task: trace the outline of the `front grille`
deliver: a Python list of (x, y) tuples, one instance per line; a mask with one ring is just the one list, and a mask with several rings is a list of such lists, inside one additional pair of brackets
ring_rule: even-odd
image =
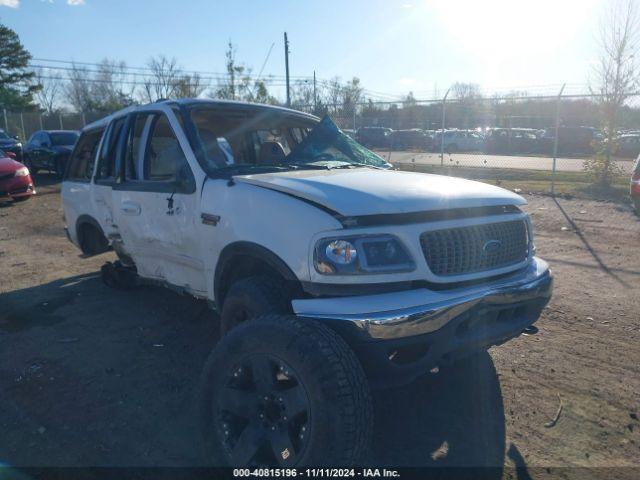
[(15, 172), (10, 172), (12, 173), (4, 174), (0, 174), (0, 180), (6, 180), (14, 178), (15, 174)]
[(521, 220), (477, 225), (425, 232), (421, 235), (420, 240), (424, 256), (431, 271), (438, 276), (446, 276), (467, 274), (500, 268), (519, 263), (527, 259), (528, 253), (528, 237), (526, 221)]

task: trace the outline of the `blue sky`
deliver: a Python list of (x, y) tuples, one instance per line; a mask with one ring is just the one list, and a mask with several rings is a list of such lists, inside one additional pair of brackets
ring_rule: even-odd
[(35, 58), (96, 62), (106, 57), (126, 61), (129, 66), (143, 66), (152, 54), (175, 56), (184, 69), (223, 72), (226, 43), (230, 38), (237, 46), (237, 59), (259, 71), (272, 42), (274, 46), (264, 74), (284, 75), (282, 32), (288, 31), (291, 47), (291, 75), (311, 76), (314, 68), (321, 79), (358, 77), (369, 91), (398, 95), (413, 90), (418, 98), (432, 98), (436, 88), (440, 93), (455, 81), (474, 82), (489, 90), (544, 86), (554, 86), (561, 83), (586, 84), (591, 66), (597, 57), (597, 31), (607, 0), (485, 0), (481, 1), (445, 0), (333, 0), (281, 1), (241, 0), (229, 1), (181, 0), (0, 0), (0, 21), (14, 29)]

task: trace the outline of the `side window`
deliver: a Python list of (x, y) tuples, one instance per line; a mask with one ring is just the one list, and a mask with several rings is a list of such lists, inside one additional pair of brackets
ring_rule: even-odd
[(119, 137), (125, 122), (125, 117), (114, 120), (106, 131), (105, 139), (102, 144), (98, 162), (98, 170), (96, 176), (97, 179), (114, 179), (118, 177), (118, 174), (116, 162), (117, 157), (116, 152)]
[(147, 138), (149, 129), (156, 115), (151, 113), (143, 114), (136, 115), (129, 129), (126, 146), (125, 159), (125, 176), (127, 180), (141, 180), (139, 173), (142, 151), (144, 146), (143, 142), (143, 138)]
[(105, 129), (98, 129), (86, 132), (81, 135), (74, 150), (67, 173), (66, 179), (74, 181), (90, 181), (92, 174), (98, 146), (103, 133)]
[(188, 163), (184, 154), (166, 116), (164, 115), (157, 115), (154, 119), (151, 134), (146, 146), (143, 166), (144, 180), (150, 181), (167, 182), (171, 182), (177, 180), (180, 171), (186, 176), (189, 169)]

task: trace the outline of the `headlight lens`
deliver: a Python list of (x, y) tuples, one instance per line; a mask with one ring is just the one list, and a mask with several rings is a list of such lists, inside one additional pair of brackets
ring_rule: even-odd
[(348, 265), (354, 263), (357, 259), (357, 249), (351, 242), (344, 240), (335, 240), (326, 245), (325, 252), (326, 258), (334, 264), (343, 265)]
[(27, 167), (22, 167), (15, 172), (14, 176), (16, 177), (20, 177), (29, 175), (29, 171)]
[(401, 242), (396, 238), (390, 235), (372, 235), (368, 236), (355, 236), (321, 239), (316, 245), (314, 255), (314, 264), (317, 271), (322, 274), (329, 275), (350, 275), (380, 273), (390, 273), (410, 271), (415, 268), (415, 264)]

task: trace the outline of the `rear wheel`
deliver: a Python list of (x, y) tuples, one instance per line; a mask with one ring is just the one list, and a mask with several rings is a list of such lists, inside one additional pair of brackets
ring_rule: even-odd
[(89, 223), (84, 223), (79, 227), (80, 239), (80, 245), (83, 255), (91, 256), (103, 253), (109, 250), (109, 244), (107, 239), (97, 227)]
[(312, 320), (302, 320), (292, 316), (268, 315), (239, 326), (222, 339), (209, 357), (202, 375), (201, 416), (206, 460), (215, 464), (242, 466), (354, 465), (361, 462), (367, 451), (372, 432), (372, 407), (369, 387), (360, 363), (342, 338), (326, 326)]

